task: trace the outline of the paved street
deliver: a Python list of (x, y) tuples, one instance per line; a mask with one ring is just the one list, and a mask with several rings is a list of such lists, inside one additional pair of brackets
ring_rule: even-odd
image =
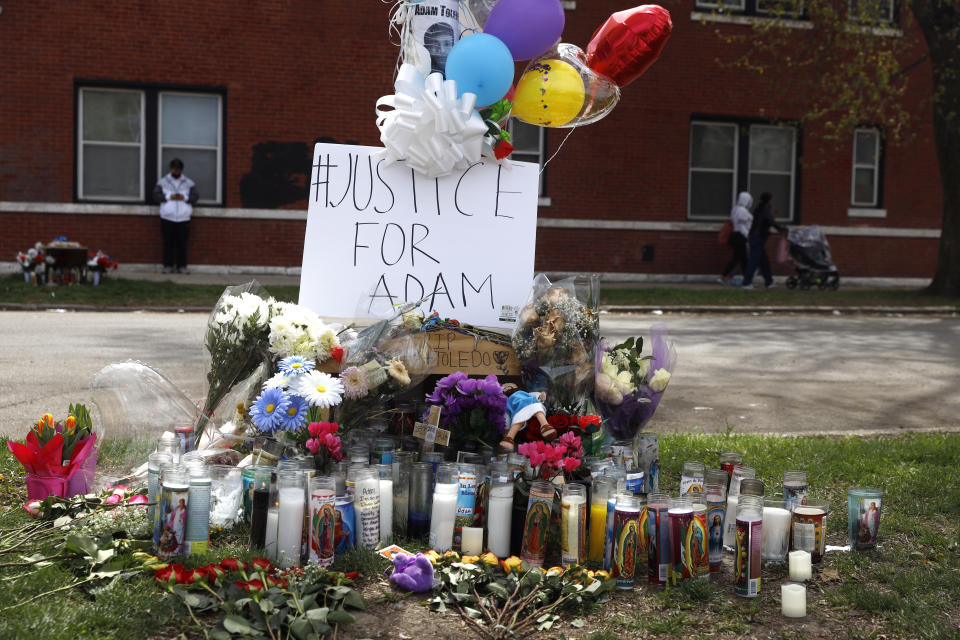
[[(642, 315), (603, 315), (602, 329), (614, 342), (638, 331), (646, 334), (654, 322), (667, 322), (680, 354), (675, 377), (650, 427), (659, 431), (735, 431), (788, 433), (897, 431), (901, 429), (960, 430), (960, 319), (940, 317), (792, 316)], [(26, 425), (48, 410), (61, 417), (71, 402), (90, 401), (89, 385), (96, 372), (109, 363), (133, 359), (155, 366), (192, 398), (202, 398), (204, 369), (203, 334), (206, 315), (185, 313), (83, 313), (79, 312), (0, 312), (0, 434), (23, 435)]]

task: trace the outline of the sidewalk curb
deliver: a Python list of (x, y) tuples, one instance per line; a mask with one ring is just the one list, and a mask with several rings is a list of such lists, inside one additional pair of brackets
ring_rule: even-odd
[[(933, 307), (900, 307), (866, 306), (851, 307), (835, 306), (755, 306), (733, 305), (610, 305), (601, 307), (601, 312), (623, 314), (666, 314), (679, 313), (702, 314), (775, 314), (832, 315), (885, 315), (889, 316), (904, 315), (960, 316), (960, 307), (943, 306)], [(117, 306), (21, 303), (0, 303), (0, 311), (33, 311), (116, 312), (199, 313), (209, 314), (212, 307), (200, 306)]]

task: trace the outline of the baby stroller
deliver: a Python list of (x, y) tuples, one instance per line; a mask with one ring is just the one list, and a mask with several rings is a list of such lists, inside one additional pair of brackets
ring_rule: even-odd
[(796, 275), (789, 276), (786, 281), (786, 288), (791, 289), (799, 288), (806, 291), (815, 285), (822, 290), (826, 289), (835, 290), (839, 289), (839, 273), (832, 262), (829, 244), (820, 226), (811, 225), (789, 228), (787, 238), (789, 255), (796, 267)]

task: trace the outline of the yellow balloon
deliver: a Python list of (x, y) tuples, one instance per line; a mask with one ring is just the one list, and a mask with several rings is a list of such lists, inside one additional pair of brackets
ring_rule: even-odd
[(536, 125), (548, 127), (560, 127), (574, 119), (581, 111), (585, 98), (584, 82), (579, 72), (569, 63), (556, 59), (547, 59), (536, 62), (521, 77), (515, 89), (512, 115), (525, 122)]

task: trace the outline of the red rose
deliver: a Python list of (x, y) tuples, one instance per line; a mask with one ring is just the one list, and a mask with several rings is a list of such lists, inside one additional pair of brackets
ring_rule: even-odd
[(221, 566), (212, 563), (202, 568), (206, 571), (206, 576), (210, 585), (215, 585), (228, 573)]
[(343, 574), (345, 578), (350, 579), (355, 579), (358, 577), (359, 573), (358, 571), (351, 571), (353, 572), (348, 572)]
[(580, 416), (577, 421), (578, 427), (588, 433), (593, 433), (597, 431), (601, 424), (601, 418), (597, 415), (588, 415), (584, 416)]
[(238, 587), (249, 593), (255, 594), (264, 590), (263, 582), (258, 579), (255, 579), (244, 582), (240, 581), (233, 583)]
[(514, 147), (508, 142), (504, 140), (500, 140), (494, 147), (494, 151), (496, 159), (502, 159), (510, 154), (514, 151)]
[(284, 578), (280, 578), (272, 576), (267, 576), (267, 581), (268, 585), (285, 589), (288, 587), (288, 581)]
[(265, 558), (255, 558), (251, 561), (251, 565), (253, 569), (258, 570), (269, 571), (271, 568), (271, 564), (269, 560)]
[(220, 562), (220, 566), (227, 571), (245, 571), (247, 567), (247, 564), (235, 558), (226, 558)]
[(344, 349), (338, 346), (331, 349), (331, 356), (339, 365), (342, 361), (344, 354)]
[(548, 423), (557, 430), (568, 427), (571, 425), (570, 417), (562, 413), (558, 413), (548, 417)]

